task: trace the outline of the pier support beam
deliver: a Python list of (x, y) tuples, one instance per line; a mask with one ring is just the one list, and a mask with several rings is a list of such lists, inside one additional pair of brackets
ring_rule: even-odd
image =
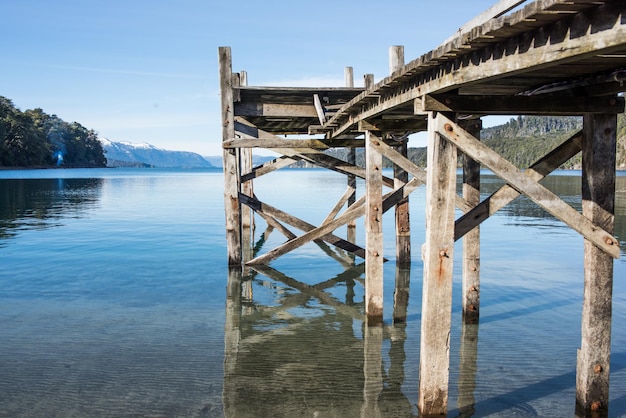
[[(241, 206), (239, 201), (240, 181), (240, 168), (239, 153), (237, 149), (223, 149), (224, 190), (226, 225), (226, 236), (229, 265), (241, 265), (242, 259), (241, 232)], [(231, 47), (219, 47), (219, 66), (221, 97), (222, 135), (223, 141), (228, 141), (235, 137), (234, 108), (232, 61)]]
[(383, 215), (382, 186), (383, 182), (382, 169), (383, 160), (382, 155), (375, 146), (382, 140), (373, 131), (365, 131), (366, 173), (366, 211), (365, 218), (366, 252), (365, 261), (366, 265), (365, 280), (365, 307), (368, 325), (377, 325), (382, 323), (383, 313), (383, 238), (382, 219)]
[[(476, 226), (463, 237), (463, 255), (462, 292), (463, 298), (462, 303), (463, 319), (464, 323), (468, 324), (477, 323), (479, 318), (480, 286), (480, 227)], [(469, 205), (476, 207), (480, 202), (480, 163), (468, 156), (464, 154), (463, 165), (463, 196)], [(473, 136), (478, 139), (480, 138), (481, 122), (478, 120), (471, 120), (461, 126)]]
[[(396, 260), (399, 265), (408, 265), (411, 261), (411, 245), (409, 207), (409, 199), (406, 197), (396, 204), (395, 211), (396, 237)], [(394, 164), (394, 186), (396, 189), (407, 183), (409, 177), (407, 172), (400, 167)], [(396, 146), (396, 149), (402, 156), (407, 157), (408, 151), (408, 141), (404, 140), (401, 145)]]
[[(581, 347), (578, 352), (576, 390), (577, 416), (606, 415), (608, 410), (612, 307), (613, 269), (613, 257), (586, 239), (584, 245), (584, 294), (582, 320), (582, 336)], [(583, 119), (583, 166), (582, 209), (585, 216), (609, 233), (613, 233), (614, 222), (616, 140), (617, 119), (615, 114), (586, 114)]]
[(427, 180), (426, 189), (426, 233), (423, 254), (424, 265), (422, 305), (418, 409), (422, 416), (447, 414), (449, 370), (450, 329), (451, 319), (454, 236), (454, 212), (455, 208), (457, 148), (436, 132), (434, 115), (431, 111), (428, 120)]

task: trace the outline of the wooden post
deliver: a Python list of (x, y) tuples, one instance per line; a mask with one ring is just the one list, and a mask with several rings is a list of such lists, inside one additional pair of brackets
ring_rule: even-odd
[[(409, 200), (408, 195), (395, 205), (396, 244), (396, 262), (401, 265), (408, 265), (411, 261), (411, 244), (410, 227)], [(396, 189), (407, 183), (409, 178), (408, 173), (398, 165), (394, 164), (394, 186)], [(396, 146), (396, 150), (406, 158), (408, 154), (408, 141), (404, 140), (401, 145)]]
[[(347, 176), (348, 182), (348, 187), (355, 191), (348, 199), (347, 204), (349, 209), (356, 201), (356, 191), (357, 183), (355, 175), (350, 174)], [(352, 219), (347, 225), (347, 241), (352, 243), (356, 243), (356, 221)], [(347, 162), (353, 165), (356, 165), (356, 149), (353, 147), (348, 149), (348, 160)]]
[(400, 69), (404, 66), (404, 46), (392, 46), (389, 50), (389, 73), (392, 74)]
[[(355, 191), (349, 198), (347, 202), (348, 208), (352, 206), (356, 202), (356, 175), (348, 174), (347, 178), (348, 187), (353, 189)], [(354, 243), (356, 242), (356, 221), (352, 220), (347, 225), (347, 241)], [(344, 74), (346, 87), (354, 87), (354, 82), (353, 67), (346, 67)], [(347, 162), (353, 165), (356, 165), (356, 149), (352, 147), (348, 149)], [(351, 255), (353, 261), (355, 256)]]
[[(245, 205), (241, 205), (242, 239), (242, 259), (244, 263), (250, 260), (254, 257), (253, 252), (254, 222), (254, 211), (249, 207)], [(248, 174), (253, 170), (252, 155), (252, 148), (240, 148), (239, 151), (241, 167), (241, 176)], [(241, 189), (242, 193), (248, 196), (253, 196), (253, 180), (249, 180), (241, 183)], [(239, 82), (241, 86), (247, 86), (247, 72), (241, 71), (239, 74)], [(243, 274), (247, 274), (246, 270)]]
[[(395, 207), (396, 221), (396, 262), (402, 264), (408, 264), (411, 260), (410, 237), (409, 202), (408, 197), (401, 200)], [(391, 46), (389, 52), (389, 62), (390, 74), (400, 70), (404, 65), (404, 46)], [(397, 188), (408, 181), (408, 173), (400, 167), (394, 164), (394, 187)], [(406, 158), (408, 151), (408, 140), (405, 140), (395, 148)]]
[(350, 88), (354, 86), (354, 82), (353, 67), (347, 66), (349, 67), (345, 67), (344, 72), (345, 86)]
[[(480, 286), (480, 230), (478, 225), (463, 237), (463, 253), (462, 292), (463, 298), (462, 302), (463, 320), (465, 324), (477, 323), (479, 318)], [(463, 162), (463, 197), (473, 208), (480, 203), (480, 164), (465, 154)], [(478, 119), (464, 124), (463, 128), (476, 138), (480, 139), (481, 122)]]
[(366, 243), (366, 254), (365, 261), (366, 265), (365, 280), (365, 307), (368, 325), (382, 324), (383, 312), (383, 240), (382, 219), (383, 215), (382, 196), (382, 154), (374, 147), (375, 143), (382, 140), (371, 131), (365, 131), (366, 173), (366, 208), (365, 221)]
[[(613, 268), (613, 257), (586, 239), (584, 245), (584, 294), (582, 320), (582, 339), (577, 361), (576, 396), (577, 413), (583, 416), (590, 416), (594, 414), (606, 414), (608, 410), (612, 308)], [(613, 233), (614, 222), (616, 140), (617, 119), (615, 114), (586, 114), (583, 118), (584, 137), (583, 142), (582, 214), (609, 233)]]
[(365, 74), (364, 77), (364, 88), (367, 90), (373, 87), (374, 83), (374, 75), (372, 74)]
[[(241, 249), (241, 214), (238, 194), (240, 190), (239, 163), (239, 155), (236, 149), (223, 149), (223, 155), (225, 212), (226, 218), (226, 233), (228, 260), (228, 265), (240, 265), (242, 260)], [(230, 47), (219, 47), (219, 63), (222, 119), (222, 140), (227, 141), (233, 139), (235, 135), (234, 120), (234, 113), (232, 59)]]
[(454, 222), (457, 150), (455, 146), (439, 135), (435, 130), (435, 115), (431, 112), (428, 119), (428, 133), (426, 203), (426, 233), (423, 254), (424, 265), (422, 306), (418, 408), (421, 415), (443, 415), (447, 413), (449, 370), (450, 329), (451, 319), (454, 236)]

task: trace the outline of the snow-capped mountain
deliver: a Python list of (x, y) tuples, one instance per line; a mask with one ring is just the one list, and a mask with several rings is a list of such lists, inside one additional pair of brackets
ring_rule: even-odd
[(185, 151), (174, 151), (162, 149), (147, 143), (115, 142), (109, 140), (105, 138), (100, 138), (108, 162), (107, 166), (141, 166), (164, 167), (200, 167), (209, 168), (214, 166), (199, 154)]

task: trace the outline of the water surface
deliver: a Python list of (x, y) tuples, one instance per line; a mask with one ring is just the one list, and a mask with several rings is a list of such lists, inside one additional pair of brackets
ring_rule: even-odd
[[(385, 323), (384, 328), (363, 328), (363, 264), (358, 257), (355, 264), (342, 252), (310, 244), (272, 262), (269, 269), (229, 275), (226, 265), (222, 173), (213, 170), (95, 169), (0, 171), (0, 417), (164, 416), (249, 417), (268, 416), (417, 416), (417, 403), (422, 266), (420, 250), (424, 235), (424, 188), (411, 195), (413, 262), (409, 269), (397, 269), (394, 260), (393, 213), (385, 215)], [(519, 198), (481, 226), (481, 316), (479, 326), (461, 326), (460, 243), (456, 247), (451, 349), (449, 416), (560, 417), (574, 414), (576, 350), (579, 346), (583, 279), (582, 238), (524, 198)], [(322, 221), (345, 189), (345, 178), (322, 170), (290, 170), (269, 175), (254, 184), (258, 198), (314, 224)], [(624, 255), (615, 262), (610, 417), (626, 416), (626, 332), (621, 325), (626, 319), (626, 263)], [(574, 207), (580, 209), (580, 173), (562, 172), (543, 181)], [(615, 234), (626, 249), (626, 176), (619, 176), (617, 185)], [(258, 218), (254, 241), (260, 255), (286, 239)], [(405, 324), (393, 324), (395, 282), (407, 295)], [(484, 175), (482, 188), (485, 196), (502, 184), (496, 177)], [(356, 241), (363, 244), (363, 231), (359, 229)]]

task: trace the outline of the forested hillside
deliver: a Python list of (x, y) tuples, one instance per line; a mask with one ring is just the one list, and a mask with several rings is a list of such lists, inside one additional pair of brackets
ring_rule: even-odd
[(106, 160), (102, 146), (95, 131), (89, 130), (76, 122), (68, 123), (54, 115), (49, 115), (39, 108), (28, 110), (23, 112), (16, 108), (10, 99), (0, 96), (0, 167), (48, 167), (57, 166), (80, 167), (106, 167)]
[[(582, 128), (582, 117), (565, 117), (521, 116), (516, 118), (512, 118), (505, 124), (481, 130), (481, 140), (493, 149), (520, 168), (526, 168), (553, 149), (576, 132)], [(618, 117), (617, 162), (617, 169), (626, 171), (626, 117), (621, 113)], [(409, 159), (420, 167), (426, 167), (426, 148), (409, 148), (408, 153)], [(561, 166), (565, 169), (579, 169), (581, 165), (581, 155), (579, 154)], [(346, 160), (347, 151), (343, 149), (333, 149), (328, 152), (340, 159)], [(357, 152), (357, 165), (364, 166), (364, 152), (360, 148)], [(385, 161), (385, 166), (390, 167), (390, 161)]]

